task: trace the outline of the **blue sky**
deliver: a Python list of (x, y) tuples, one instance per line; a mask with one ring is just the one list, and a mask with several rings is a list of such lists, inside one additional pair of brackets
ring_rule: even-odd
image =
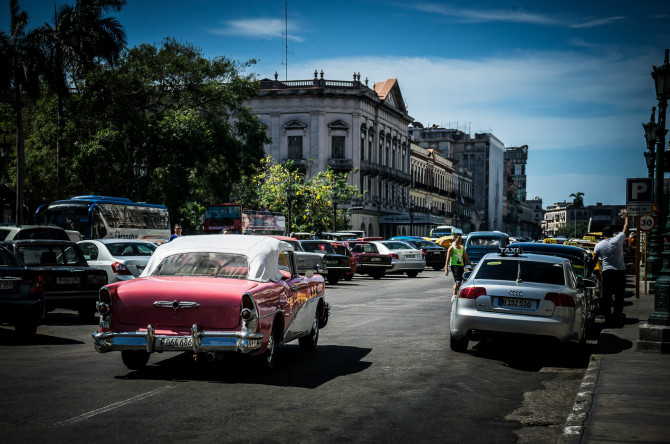
[[(166, 36), (199, 46), (207, 57), (224, 56), (241, 62), (256, 58), (258, 62), (247, 71), (269, 79), (277, 71), (281, 79), (310, 79), (315, 69), (324, 72), (327, 79), (350, 80), (355, 71), (371, 83), (397, 77), (411, 116), (420, 123), (461, 129), (470, 133), (491, 132), (507, 146), (529, 145), (527, 197), (541, 196), (545, 207), (559, 201), (570, 200), (569, 194), (582, 191), (586, 204), (625, 204), (625, 178), (648, 176), (644, 158), (645, 143), (641, 123), (648, 122), (652, 106), (656, 105), (651, 66), (663, 64), (664, 49), (670, 47), (670, 2), (665, 0), (607, 0), (545, 2), (535, 1), (443, 1), (403, 2), (390, 0), (319, 2), (314, 1), (130, 0), (122, 12), (115, 14), (126, 29), (130, 46), (146, 42), (157, 44)], [(30, 14), (30, 28), (51, 20), (54, 0), (24, 0), (19, 3)], [(0, 29), (8, 29), (8, 0), (0, 11)], [(288, 55), (284, 47), (285, 4), (288, 12)]]

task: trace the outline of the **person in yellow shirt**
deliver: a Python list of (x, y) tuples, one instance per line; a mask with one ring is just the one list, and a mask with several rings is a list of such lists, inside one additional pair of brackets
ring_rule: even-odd
[(458, 233), (454, 233), (454, 239), (447, 251), (445, 267), (445, 275), (448, 276), (450, 267), (454, 277), (454, 283), (452, 301), (456, 298), (459, 289), (461, 285), (466, 264), (473, 266), (465, 250), (464, 243), (462, 239), (462, 234)]

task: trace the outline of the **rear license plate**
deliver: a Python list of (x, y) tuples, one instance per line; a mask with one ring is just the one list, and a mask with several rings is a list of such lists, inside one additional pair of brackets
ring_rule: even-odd
[(373, 262), (381, 262), (382, 260), (382, 258), (376, 257), (374, 258), (370, 258), (370, 261)]
[(59, 285), (78, 285), (80, 282), (80, 278), (78, 277), (57, 277), (55, 282)]
[(13, 289), (13, 281), (6, 280), (2, 280), (1, 282), (0, 280), (0, 289), (3, 290)]
[(414, 259), (418, 256), (414, 255), (406, 255), (405, 257), (408, 259)]
[(512, 298), (504, 297), (498, 297), (498, 305), (502, 307), (523, 308), (530, 309), (534, 308), (533, 300), (529, 299)]
[(189, 336), (184, 337), (160, 337), (156, 338), (156, 347), (158, 348), (167, 349), (171, 348), (180, 349), (185, 347), (192, 348), (193, 346), (193, 338)]

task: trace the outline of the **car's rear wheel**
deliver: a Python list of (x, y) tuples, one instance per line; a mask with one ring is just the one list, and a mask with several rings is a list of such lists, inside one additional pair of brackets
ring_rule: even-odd
[(417, 277), (419, 273), (419, 271), (407, 271), (406, 273), (408, 277), (413, 278)]
[(317, 346), (319, 334), (319, 323), (318, 316), (315, 315), (311, 330), (309, 335), (299, 338), (299, 344), (302, 351), (311, 352), (315, 350)]
[(457, 352), (461, 353), (467, 351), (469, 341), (467, 338), (457, 339), (452, 336), (450, 336), (450, 346), (451, 350)]
[(133, 370), (141, 370), (145, 368), (150, 356), (148, 352), (141, 350), (122, 350), (121, 353), (122, 360), (124, 364), (128, 369)]
[(445, 267), (441, 266), (436, 265), (432, 266), (432, 267), (434, 271), (439, 271), (443, 269)]
[(340, 276), (338, 275), (331, 275), (329, 274), (327, 279), (330, 284), (335, 285), (339, 282)]
[(382, 272), (377, 272), (369, 274), (373, 277), (373, 279), (377, 280), (381, 279), (384, 275), (384, 274), (383, 270)]
[(278, 324), (275, 322), (272, 329), (271, 333), (268, 339), (266, 350), (261, 357), (263, 370), (268, 371), (273, 370), (276, 365), (277, 359), (277, 348), (278, 334), (277, 329)]

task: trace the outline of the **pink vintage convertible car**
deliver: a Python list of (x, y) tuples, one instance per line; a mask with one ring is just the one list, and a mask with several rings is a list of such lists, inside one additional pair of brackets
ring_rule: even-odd
[(99, 298), (100, 328), (92, 334), (97, 352), (121, 351), (123, 362), (130, 369), (142, 369), (153, 352), (190, 351), (209, 360), (215, 359), (217, 353), (234, 352), (259, 356), (264, 367), (270, 369), (275, 365), (277, 345), (298, 339), (301, 349), (312, 350), (317, 346), (319, 330), (328, 323), (329, 307), (325, 300), (324, 278), (309, 271), (302, 275), (297, 274), (293, 247), (288, 243), (264, 236), (226, 235), (183, 236), (156, 249), (141, 276), (137, 279), (110, 284), (101, 289)]

